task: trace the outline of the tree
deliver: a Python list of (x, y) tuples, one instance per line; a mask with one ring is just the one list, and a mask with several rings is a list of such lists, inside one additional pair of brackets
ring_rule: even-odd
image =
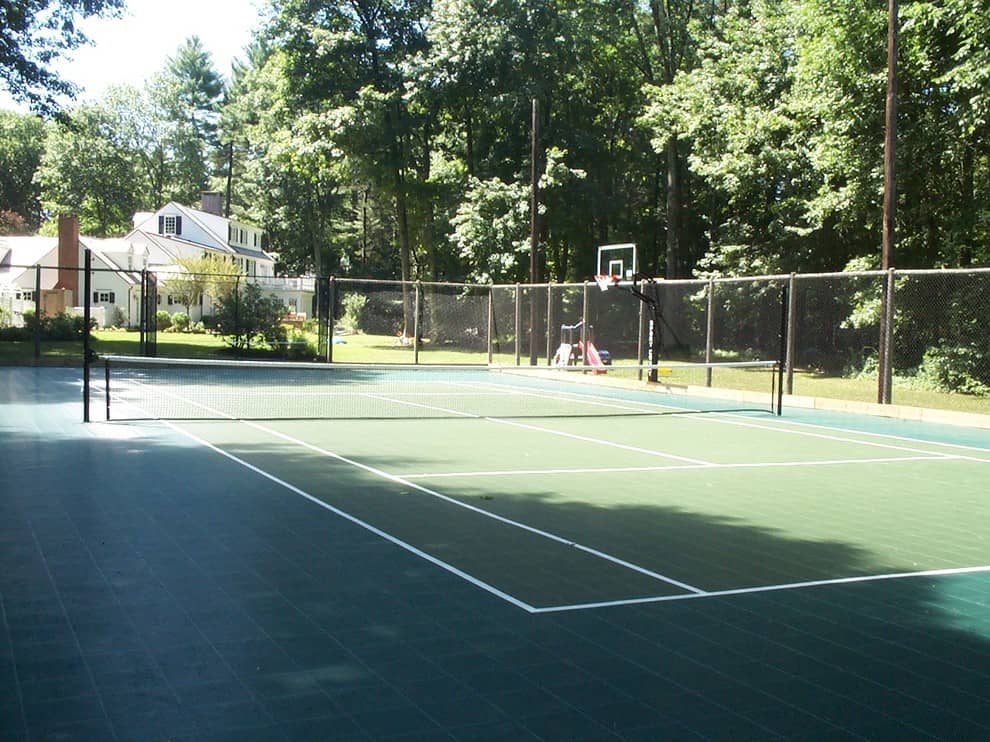
[(180, 271), (165, 279), (164, 284), (169, 294), (180, 299), (181, 303), (186, 307), (186, 314), (191, 315), (191, 306), (200, 304), (205, 294), (220, 297), (240, 274), (234, 263), (220, 256), (209, 254), (193, 258), (180, 258), (175, 261)]
[(205, 50), (198, 36), (191, 36), (181, 45), (151, 86), (152, 94), (168, 123), (165, 144), (169, 164), (165, 187), (166, 199), (188, 204), (198, 203), (202, 192), (209, 186), (209, 179), (214, 171), (212, 163), (218, 151), (217, 128), (220, 103), (225, 89), (223, 79), (214, 67), (211, 55)]
[(280, 299), (273, 294), (265, 296), (260, 286), (254, 283), (236, 284), (216, 298), (216, 312), (215, 317), (218, 329), (227, 339), (228, 345), (238, 350), (250, 350), (252, 342), (263, 342), (273, 349), (277, 349), (286, 339), (285, 327), (281, 324), (285, 313), (285, 307)]
[(97, 16), (118, 17), (125, 5), (125, 0), (0, 0), (0, 81), (16, 100), (28, 103), (34, 112), (47, 116), (60, 113), (61, 107), (58, 97), (73, 97), (77, 89), (72, 83), (61, 79), (48, 66), (65, 53), (85, 44), (88, 40), (77, 24), (78, 19)]
[(135, 159), (135, 153), (116, 140), (117, 120), (113, 113), (100, 105), (83, 105), (70, 112), (66, 124), (52, 123), (37, 177), (42, 190), (43, 206), (51, 213), (75, 213), (79, 215), (81, 233), (97, 236), (113, 236), (125, 233), (131, 226), (133, 216), (142, 203), (142, 181)]
[(39, 166), (44, 147), (45, 131), (43, 122), (35, 116), (0, 111), (0, 212), (16, 215), (17, 219), (7, 216), (7, 224), (20, 223), (26, 229), (35, 229), (40, 225), (41, 215), (40, 194), (34, 175)]

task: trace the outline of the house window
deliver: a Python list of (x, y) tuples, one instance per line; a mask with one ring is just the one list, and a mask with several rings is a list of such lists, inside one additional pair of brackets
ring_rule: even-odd
[(94, 291), (92, 297), (93, 303), (108, 303), (112, 304), (115, 303), (115, 293), (112, 291)]
[(254, 233), (253, 236), (253, 245), (254, 247), (258, 247), (259, 240), (259, 236), (258, 233)]
[(182, 224), (180, 216), (172, 215), (163, 215), (159, 217), (159, 230), (162, 235), (181, 235), (182, 231)]
[(16, 298), (26, 301), (34, 301), (34, 292), (31, 290), (24, 290), (16, 292)]

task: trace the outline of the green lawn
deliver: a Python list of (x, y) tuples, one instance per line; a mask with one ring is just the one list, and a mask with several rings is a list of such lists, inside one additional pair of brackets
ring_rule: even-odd
[[(399, 344), (393, 336), (355, 334), (345, 336), (333, 348), (333, 361), (345, 363), (414, 363), (413, 347)], [(868, 402), (876, 402), (877, 382), (872, 378), (852, 378), (824, 377), (812, 372), (798, 371), (794, 374), (794, 395)], [(937, 409), (990, 414), (990, 399), (968, 395), (943, 393), (912, 388), (907, 380), (895, 379), (892, 400), (897, 404)], [(159, 357), (231, 358), (229, 350), (221, 337), (205, 334), (159, 332), (157, 336)], [(422, 364), (485, 364), (489, 360), (485, 350), (463, 350), (434, 346), (425, 341), (421, 346), (418, 361)], [(137, 355), (140, 335), (135, 331), (103, 330), (94, 332), (93, 345), (96, 352), (102, 354)], [(768, 389), (767, 373), (742, 370), (718, 370), (714, 379), (715, 386), (763, 392)], [(81, 362), (82, 342), (43, 342), (41, 363), (55, 365), (75, 365)], [(0, 365), (29, 364), (33, 362), (33, 342), (0, 342)], [(668, 378), (672, 383), (704, 384), (704, 373), (699, 371), (686, 376), (678, 373)], [(506, 348), (492, 358), (495, 363), (509, 365), (515, 364), (514, 350)], [(529, 355), (525, 353), (521, 363), (526, 364)], [(310, 339), (314, 347), (317, 339), (313, 335)], [(616, 359), (627, 364), (633, 360)]]

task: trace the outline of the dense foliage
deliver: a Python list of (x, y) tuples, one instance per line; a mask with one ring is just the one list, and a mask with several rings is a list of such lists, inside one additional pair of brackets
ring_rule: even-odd
[[(645, 272), (668, 276), (834, 270), (879, 264), (886, 66), (886, 5), (812, 0), (491, 0), (268, 0), (262, 10), (260, 32), (226, 81), (196, 38), (187, 41), (145, 91), (119, 89), (102, 101), (70, 110), (67, 125), (48, 124), (46, 136), (23, 134), (40, 123), (10, 116), (0, 119), (0, 156), (19, 171), (0, 182), (0, 209), (5, 223), (34, 228), (43, 215), (74, 208), (88, 233), (122, 234), (134, 210), (156, 208), (170, 199), (195, 205), (201, 189), (229, 190), (232, 215), (263, 225), (284, 272), (423, 279), (519, 281), (529, 279), (532, 106), (538, 103), (541, 278), (562, 281), (590, 276), (597, 244), (636, 241)], [(990, 254), (990, 0), (902, 0), (900, 16), (897, 267), (987, 265)]]

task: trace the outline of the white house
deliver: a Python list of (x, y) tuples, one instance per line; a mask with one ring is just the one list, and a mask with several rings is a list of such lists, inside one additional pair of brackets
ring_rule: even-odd
[[(291, 279), (275, 277), (274, 258), (263, 249), (264, 233), (259, 228), (221, 215), (221, 194), (213, 192), (203, 194), (202, 208), (196, 209), (171, 202), (156, 211), (135, 214), (133, 229), (121, 239), (80, 238), (77, 217), (60, 217), (59, 237), (0, 237), (0, 306), (6, 307), (16, 321), (25, 308), (33, 310), (38, 271), (34, 266), (41, 266), (42, 311), (53, 313), (82, 305), (82, 276), (76, 268), (83, 265), (83, 249), (90, 249), (94, 269), (91, 301), (97, 321), (102, 327), (122, 320), (129, 326), (136, 326), (140, 318), (141, 275), (144, 270), (154, 273), (159, 281), (158, 306), (169, 313), (187, 310), (178, 297), (168, 294), (168, 277), (183, 270), (178, 264), (182, 259), (216, 255), (234, 264), (245, 280), (260, 284), (266, 292), (274, 293), (284, 300), (287, 314), (308, 314), (315, 290), (313, 278)], [(190, 308), (194, 322), (212, 311), (211, 297), (204, 297), (200, 306)]]

